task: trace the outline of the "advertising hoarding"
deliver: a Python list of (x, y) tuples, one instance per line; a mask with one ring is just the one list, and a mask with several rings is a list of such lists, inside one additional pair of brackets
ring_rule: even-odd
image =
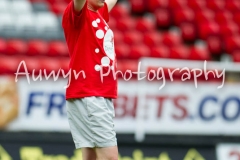
[[(218, 84), (212, 83), (199, 83), (198, 88), (194, 88), (194, 84), (180, 82), (172, 83), (159, 90), (159, 82), (146, 82), (138, 83), (134, 80), (127, 81), (119, 80), (119, 94), (118, 99), (114, 100), (116, 116), (115, 119), (115, 128), (118, 133), (162, 134), (198, 134), (217, 135), (221, 134), (228, 135), (239, 135), (240, 131), (240, 122), (240, 95), (240, 83), (228, 83), (221, 89), (217, 89)], [(66, 80), (62, 79), (55, 81), (38, 81), (28, 84), (25, 78), (21, 78), (16, 84), (17, 96), (19, 101), (16, 101), (0, 97), (0, 102), (6, 100), (16, 105), (18, 115), (7, 122), (2, 128), (9, 131), (54, 131), (69, 132), (69, 127), (66, 114), (65, 99), (65, 90)], [(2, 78), (1, 85), (5, 84), (6, 78), (4, 83)]]
[(240, 144), (226, 144), (222, 143), (224, 144), (219, 144), (217, 147), (217, 156), (218, 160), (240, 160)]
[[(129, 146), (119, 145), (119, 160), (216, 160), (215, 151), (215, 147), (209, 147), (205, 148), (201, 147), (167, 147), (163, 146), (159, 147), (143, 146), (139, 147), (135, 144), (136, 145)], [(27, 145), (23, 143), (8, 144), (4, 144), (0, 145), (0, 160), (31, 160), (35, 159), (42, 160), (82, 160), (82, 154), (81, 150), (75, 150), (73, 146), (74, 145), (61, 143), (56, 144), (52, 144), (45, 142), (44, 144), (40, 143), (29, 144)]]

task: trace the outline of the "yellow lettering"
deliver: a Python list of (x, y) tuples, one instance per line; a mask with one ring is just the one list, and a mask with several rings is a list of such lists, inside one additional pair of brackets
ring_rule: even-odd
[(82, 160), (82, 153), (81, 149), (76, 150), (74, 152), (74, 156), (69, 159), (71, 160)]
[(63, 155), (59, 155), (54, 159), (57, 160), (69, 160), (67, 156)]
[(184, 160), (205, 160), (199, 152), (195, 149), (190, 149), (184, 158)]
[(118, 154), (118, 160), (122, 160), (121, 156), (122, 155)]
[(133, 159), (136, 160), (143, 160), (143, 152), (140, 150), (135, 150), (133, 153)]
[(45, 155), (42, 160), (55, 160), (54, 156), (50, 155)]
[[(69, 158), (65, 155), (55, 155), (57, 156), (51, 155), (44, 155), (42, 149), (39, 147), (23, 147), (21, 148), (20, 149), (20, 158), (23, 160), (82, 160), (82, 153), (81, 149), (76, 150), (74, 151), (74, 155), (70, 158)], [(120, 153), (118, 159), (121, 160), (171, 160), (167, 152), (162, 152), (159, 156), (158, 158), (152, 157), (144, 157), (144, 155), (142, 151), (140, 150), (134, 150), (133, 154), (131, 155), (134, 157), (129, 157), (127, 156), (121, 157)], [(183, 160), (205, 160), (201, 154), (195, 149), (190, 149), (187, 153)], [(0, 160), (12, 160), (12, 159), (9, 154), (5, 151), (3, 147), (0, 144)]]
[(171, 160), (168, 154), (169, 153), (164, 152), (159, 155), (159, 160)]
[(157, 158), (151, 157), (146, 157), (145, 160), (157, 160)]
[(134, 160), (132, 158), (128, 157), (122, 157), (122, 159), (120, 160)]
[(0, 160), (12, 160), (12, 158), (10, 156), (0, 144)]
[(43, 153), (41, 148), (37, 147), (22, 147), (20, 150), (20, 155), (21, 159), (26, 160), (32, 160), (41, 159), (43, 157)]

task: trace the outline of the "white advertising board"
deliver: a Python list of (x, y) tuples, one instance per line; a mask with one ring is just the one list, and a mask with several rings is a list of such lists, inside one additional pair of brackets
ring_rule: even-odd
[(217, 159), (220, 160), (240, 160), (240, 144), (219, 144), (217, 147)]
[[(199, 83), (198, 88), (195, 88), (194, 84), (189, 82), (188, 83), (180, 82), (170, 83), (160, 90), (158, 89), (161, 82), (144, 82), (138, 83), (134, 80), (127, 81), (119, 80), (119, 98), (114, 101), (116, 114), (115, 121), (115, 128), (118, 133), (136, 133), (144, 135), (145, 133), (154, 134), (159, 134), (163, 133), (172, 134), (198, 134), (217, 135), (221, 134), (228, 135), (240, 135), (240, 83), (226, 84), (222, 89), (217, 89), (218, 83)], [(69, 131), (69, 127), (66, 114), (65, 105), (65, 88), (66, 82), (63, 78), (55, 82), (50, 80), (38, 82), (33, 82), (29, 85), (25, 78), (21, 78), (17, 83), (19, 102), (18, 116), (4, 127), (6, 130), (15, 131), (23, 130), (32, 131)]]

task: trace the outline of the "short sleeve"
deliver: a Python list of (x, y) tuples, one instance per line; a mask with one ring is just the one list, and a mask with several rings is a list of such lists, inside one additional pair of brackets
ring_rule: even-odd
[(104, 3), (104, 8), (103, 6), (100, 10), (99, 8), (99, 12), (106, 22), (109, 22), (109, 16), (108, 7), (106, 3)]
[(63, 18), (62, 25), (64, 28), (65, 24), (69, 24), (75, 27), (79, 27), (83, 21), (84, 20), (84, 16), (86, 12), (87, 7), (87, 3), (85, 3), (85, 4), (81, 11), (80, 12), (76, 12), (74, 8), (74, 3), (72, 0), (68, 5), (63, 15)]

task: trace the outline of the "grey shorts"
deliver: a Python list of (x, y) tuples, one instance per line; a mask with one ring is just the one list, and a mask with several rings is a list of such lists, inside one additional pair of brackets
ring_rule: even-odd
[(86, 98), (74, 99), (69, 99), (66, 104), (67, 108), (67, 114), (71, 132), (76, 149), (81, 148), (90, 147), (88, 148), (103, 147), (109, 147), (117, 145), (116, 134), (114, 127), (113, 119), (115, 115), (112, 99), (100, 97), (84, 97)]

